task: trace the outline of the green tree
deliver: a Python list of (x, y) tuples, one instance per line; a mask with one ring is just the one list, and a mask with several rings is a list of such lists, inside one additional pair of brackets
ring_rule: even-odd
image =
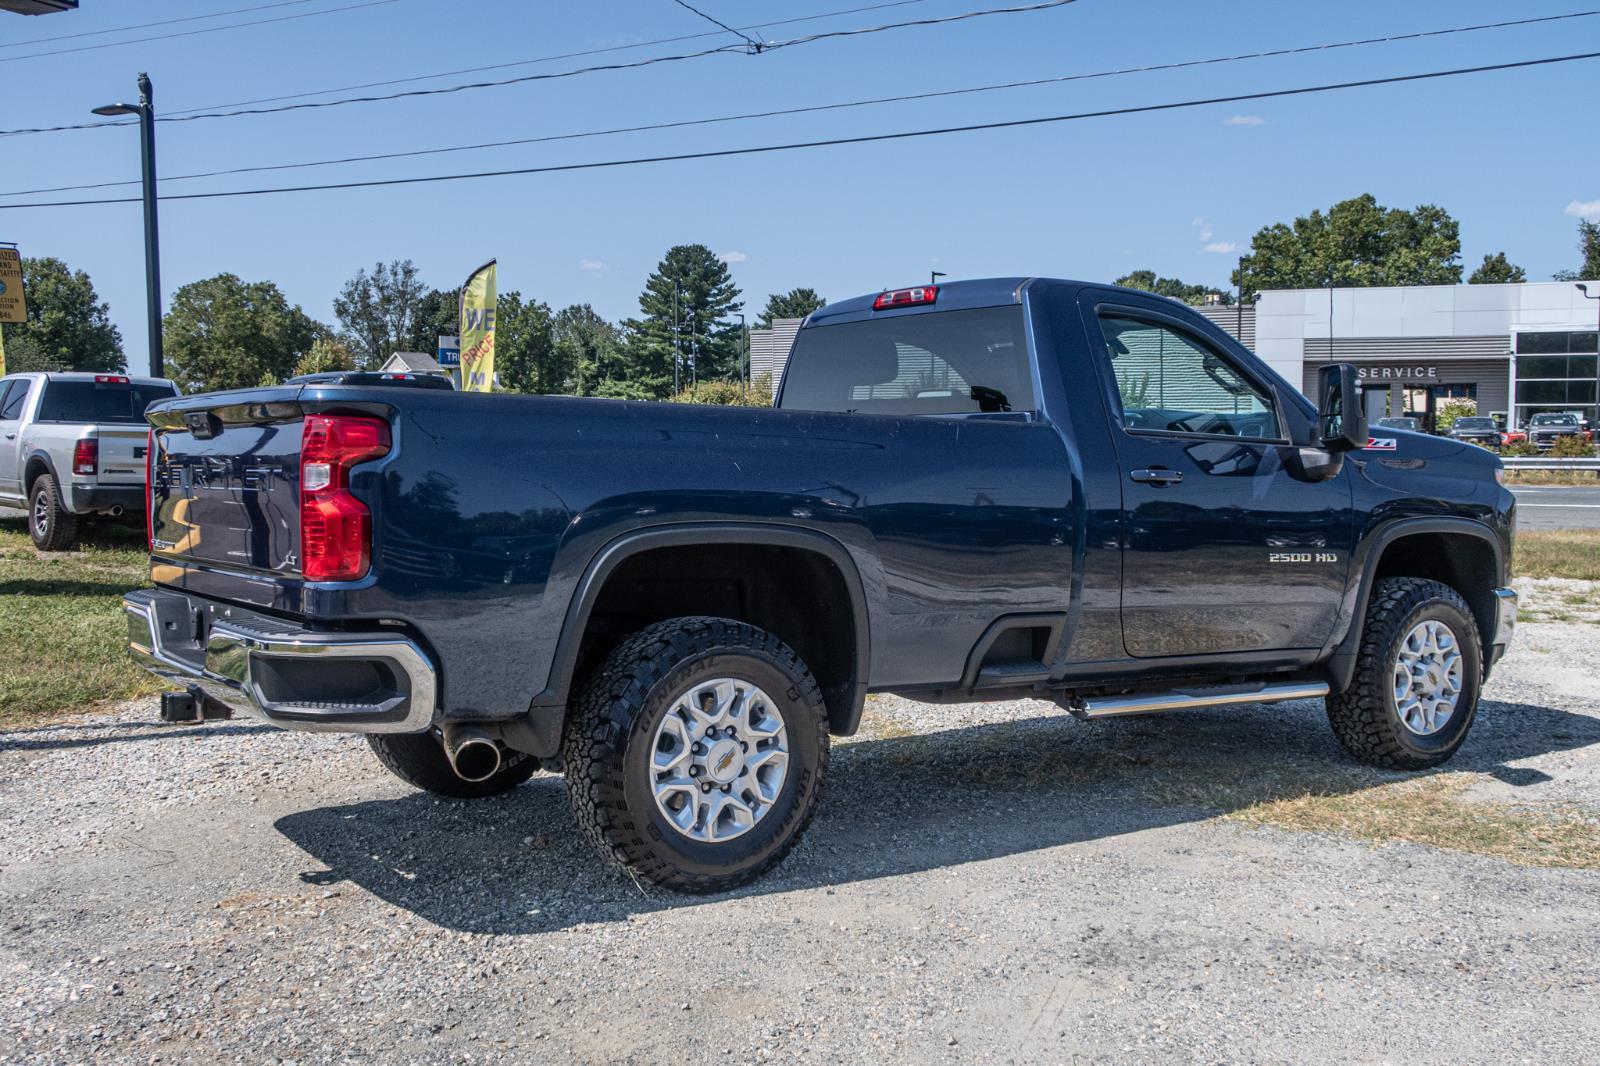
[(552, 325), (552, 334), (558, 363), (571, 373), (571, 381), (562, 390), (580, 396), (592, 394), (601, 383), (619, 378), (624, 371), (620, 334), (616, 327), (595, 312), (589, 304), (567, 306), (555, 315)]
[(1516, 283), (1527, 281), (1525, 270), (1509, 261), (1505, 253), (1501, 251), (1491, 255), (1486, 254), (1482, 263), (1468, 278), (1468, 284)]
[(1558, 281), (1572, 281), (1600, 278), (1600, 221), (1580, 220), (1578, 229), (1579, 235), (1578, 247), (1582, 260), (1577, 271), (1558, 271), (1552, 278)]
[(770, 328), (774, 319), (802, 318), (825, 305), (826, 301), (814, 289), (807, 287), (797, 287), (786, 293), (770, 295), (765, 307), (757, 318), (755, 328)]
[(109, 318), (107, 305), (100, 301), (88, 275), (82, 271), (71, 271), (60, 258), (23, 258), (24, 290), (27, 306), (27, 322), (4, 325), (8, 371), (27, 369), (121, 371), (127, 367), (120, 334)]
[(1335, 204), (1326, 214), (1317, 209), (1287, 225), (1280, 222), (1263, 228), (1252, 238), (1252, 249), (1232, 276), (1246, 297), (1265, 289), (1453, 284), (1461, 282), (1459, 223), (1440, 207), (1424, 204), (1412, 210), (1382, 207), (1370, 193)]
[(245, 282), (232, 273), (225, 273), (183, 286), (176, 292), (162, 328), (168, 373), (188, 392), (248, 387), (281, 380), (291, 375), (326, 328), (313, 321), (297, 306), (292, 306), (272, 282)]
[(671, 393), (674, 352), (681, 353), (683, 381), (690, 377), (690, 359), (700, 380), (736, 378), (739, 367), (740, 342), (738, 324), (725, 321), (729, 315), (744, 308), (727, 266), (703, 244), (673, 246), (649, 278), (640, 297), (641, 318), (625, 322), (627, 378), (645, 387), (657, 399)]
[[(418, 270), (410, 258), (387, 263), (377, 262), (370, 274), (363, 268), (344, 285), (334, 303), (335, 314), (346, 335), (348, 344), (361, 367), (377, 367), (394, 351), (407, 350), (416, 337), (419, 315), (428, 288), (418, 279)], [(430, 342), (424, 351), (434, 352), (434, 345)]]
[(524, 301), (518, 291), (498, 295), (495, 319), (495, 372), (502, 390), (526, 393), (550, 393), (560, 391), (564, 378), (561, 367), (556, 366), (550, 307), (539, 301)]
[(1177, 300), (1193, 306), (1204, 305), (1207, 296), (1214, 293), (1220, 295), (1222, 304), (1231, 304), (1233, 300), (1232, 294), (1225, 287), (1185, 283), (1177, 279), (1159, 277), (1152, 270), (1136, 270), (1116, 280), (1115, 285), (1147, 291)]
[(343, 342), (331, 337), (323, 337), (314, 341), (305, 355), (301, 357), (292, 369), (292, 376), (356, 369), (353, 354)]
[(458, 312), (459, 290), (429, 289), (417, 302), (411, 332), (404, 350), (435, 354), (439, 336), (453, 336), (458, 334)]

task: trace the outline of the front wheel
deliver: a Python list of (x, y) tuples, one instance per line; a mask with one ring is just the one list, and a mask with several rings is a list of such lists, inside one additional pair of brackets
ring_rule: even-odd
[(1370, 596), (1355, 670), (1349, 687), (1327, 697), (1327, 712), (1335, 735), (1347, 752), (1365, 763), (1387, 769), (1426, 769), (1446, 762), (1464, 741), (1474, 719), (1482, 677), (1482, 654), (1479, 633), (1470, 609), (1457, 591), (1437, 581), (1414, 578), (1386, 578), (1375, 583)]
[(796, 653), (770, 633), (733, 620), (694, 616), (651, 625), (618, 646), (589, 679), (568, 724), (564, 745), (567, 787), (578, 824), (609, 860), (637, 879), (690, 893), (717, 892), (748, 883), (777, 864), (794, 847), (817, 808), (829, 751), (824, 704), (817, 683)]

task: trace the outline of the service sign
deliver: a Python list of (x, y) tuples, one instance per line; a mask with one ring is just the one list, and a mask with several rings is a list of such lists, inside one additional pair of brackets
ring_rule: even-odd
[(23, 323), (27, 321), (26, 308), (24, 297), (22, 263), (20, 253), (15, 247), (0, 247), (0, 323)]

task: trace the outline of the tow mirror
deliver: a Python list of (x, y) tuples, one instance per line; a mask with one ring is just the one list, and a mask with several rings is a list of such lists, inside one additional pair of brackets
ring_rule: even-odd
[(1318, 424), (1321, 447), (1330, 453), (1337, 454), (1366, 447), (1369, 437), (1367, 418), (1361, 399), (1356, 366), (1348, 363), (1323, 364), (1318, 371)]

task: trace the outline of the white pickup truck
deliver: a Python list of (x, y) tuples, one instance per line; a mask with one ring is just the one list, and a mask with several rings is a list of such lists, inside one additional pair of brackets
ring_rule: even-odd
[(68, 550), (76, 544), (80, 518), (106, 517), (114, 519), (143, 512), (148, 425), (143, 417), (147, 405), (179, 394), (171, 380), (104, 373), (55, 372), (14, 374), (0, 378), (0, 505), (26, 508), (30, 535), (40, 550)]

